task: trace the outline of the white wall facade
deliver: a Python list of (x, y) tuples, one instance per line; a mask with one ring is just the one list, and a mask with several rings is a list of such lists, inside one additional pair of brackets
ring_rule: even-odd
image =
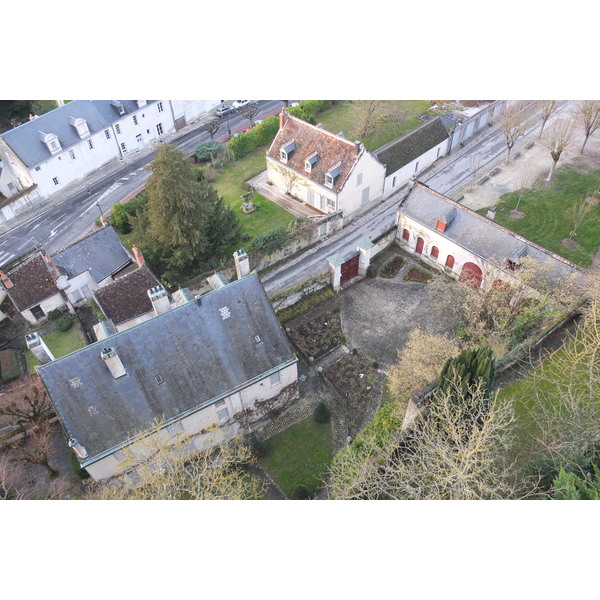
[[(272, 385), (270, 375), (239, 391), (234, 393), (227, 397), (170, 425), (154, 435), (167, 440), (169, 435), (185, 434), (194, 435), (214, 424), (220, 424), (225, 428), (223, 432), (226, 438), (240, 430), (239, 424), (231, 420), (232, 416), (243, 408), (254, 408), (256, 400), (263, 400), (276, 397), (283, 389), (297, 381), (297, 365), (295, 363), (285, 367), (279, 371), (279, 384)], [(89, 474), (97, 481), (111, 477), (119, 473), (122, 467), (119, 463), (125, 458), (123, 452), (117, 451), (85, 467)], [(218, 444), (220, 440), (201, 434), (193, 438), (193, 445), (196, 450), (203, 450), (208, 446)], [(228, 417), (218, 415), (225, 408), (227, 409)]]
[(345, 219), (355, 213), (368, 204), (372, 204), (382, 199), (384, 186), (385, 168), (369, 152), (363, 152), (350, 173), (343, 187), (338, 194), (339, 209), (343, 211)]
[(90, 271), (85, 271), (68, 280), (68, 287), (64, 290), (72, 304), (85, 301), (92, 296), (93, 291), (99, 287), (89, 272)]
[(385, 180), (383, 197), (387, 199), (410, 180), (413, 175), (418, 175), (433, 164), (439, 158), (444, 156), (448, 150), (449, 142), (449, 138), (435, 146), (417, 158), (393, 173), (387, 174)]
[[(53, 310), (62, 308), (66, 306), (71, 310), (71, 309), (65, 301), (60, 293), (58, 293), (42, 301), (39, 305), (43, 311), (45, 316)], [(33, 324), (37, 324), (39, 322), (29, 308), (20, 313), (27, 321)]]
[(205, 115), (214, 108), (220, 105), (220, 101), (216, 100), (170, 100), (174, 121), (178, 121), (183, 118), (183, 124), (178, 124), (178, 129), (197, 120)]

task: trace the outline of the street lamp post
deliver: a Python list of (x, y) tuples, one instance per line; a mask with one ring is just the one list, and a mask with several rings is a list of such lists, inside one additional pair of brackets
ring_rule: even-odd
[[(231, 131), (229, 117), (229, 113), (226, 114), (227, 118), (227, 122), (228, 132), (229, 137), (231, 137)], [(222, 107), (224, 107), (224, 102), (222, 99)]]
[(99, 210), (100, 214), (100, 221), (102, 226), (106, 225), (105, 224), (105, 223), (102, 210), (100, 205), (99, 200), (96, 200), (96, 203), (95, 203)]

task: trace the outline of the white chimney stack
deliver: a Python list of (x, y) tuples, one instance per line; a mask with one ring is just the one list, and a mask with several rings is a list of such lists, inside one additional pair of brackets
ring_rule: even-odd
[(240, 249), (234, 252), (234, 260), (237, 274), (237, 278), (240, 279), (250, 273), (249, 261), (248, 256), (244, 250), (245, 249)]
[(102, 359), (106, 364), (114, 379), (117, 379), (126, 375), (127, 374), (123, 365), (118, 355), (114, 349), (109, 347), (103, 349), (100, 355)]
[(147, 290), (148, 295), (151, 301), (156, 315), (159, 315), (171, 309), (170, 301), (168, 295), (162, 284), (154, 287)]
[(72, 448), (76, 454), (79, 459), (83, 459), (87, 458), (88, 454), (86, 449), (80, 444), (76, 438), (70, 438), (68, 442), (68, 446)]
[(25, 336), (27, 344), (27, 347), (41, 364), (45, 364), (54, 361), (55, 358), (41, 337), (38, 333), (32, 333)]

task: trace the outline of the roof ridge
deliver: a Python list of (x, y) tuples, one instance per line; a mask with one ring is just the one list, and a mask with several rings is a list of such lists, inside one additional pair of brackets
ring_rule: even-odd
[(332, 132), (326, 129), (319, 127), (292, 115), (288, 114), (288, 119), (292, 119), (303, 124), (313, 129), (318, 132), (326, 134), (338, 140), (348, 144), (353, 147), (355, 142), (351, 141), (346, 138)]

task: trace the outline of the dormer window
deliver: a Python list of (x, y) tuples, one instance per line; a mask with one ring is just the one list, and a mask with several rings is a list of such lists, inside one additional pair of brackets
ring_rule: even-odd
[(311, 171), (313, 166), (317, 163), (319, 158), (317, 152), (314, 152), (306, 158), (305, 163), (305, 171), (308, 173), (312, 172)]
[(39, 132), (39, 137), (42, 142), (45, 143), (49, 151), (54, 155), (61, 151), (62, 149), (61, 145), (56, 135), (50, 133), (48, 134), (43, 132)]
[(454, 219), (456, 216), (456, 208), (453, 207), (446, 212), (441, 218), (437, 220), (436, 225), (437, 230), (443, 233)]
[(78, 136), (82, 139), (90, 135), (89, 128), (85, 119), (81, 118), (70, 117), (69, 120), (70, 125), (76, 129)]
[(286, 163), (295, 149), (295, 142), (291, 142), (283, 146), (280, 150), (280, 156), (281, 162)]
[(341, 171), (341, 163), (339, 163), (333, 167), (328, 171), (326, 172), (325, 177), (325, 185), (330, 188), (333, 188), (336, 178), (340, 175)]
[(527, 255), (527, 245), (522, 245), (518, 250), (511, 255), (506, 258), (505, 267), (509, 270), (515, 272), (521, 265), (521, 259)]
[(124, 105), (120, 101), (112, 100), (111, 99), (110, 103), (117, 111), (119, 115), (124, 115), (125, 113)]

